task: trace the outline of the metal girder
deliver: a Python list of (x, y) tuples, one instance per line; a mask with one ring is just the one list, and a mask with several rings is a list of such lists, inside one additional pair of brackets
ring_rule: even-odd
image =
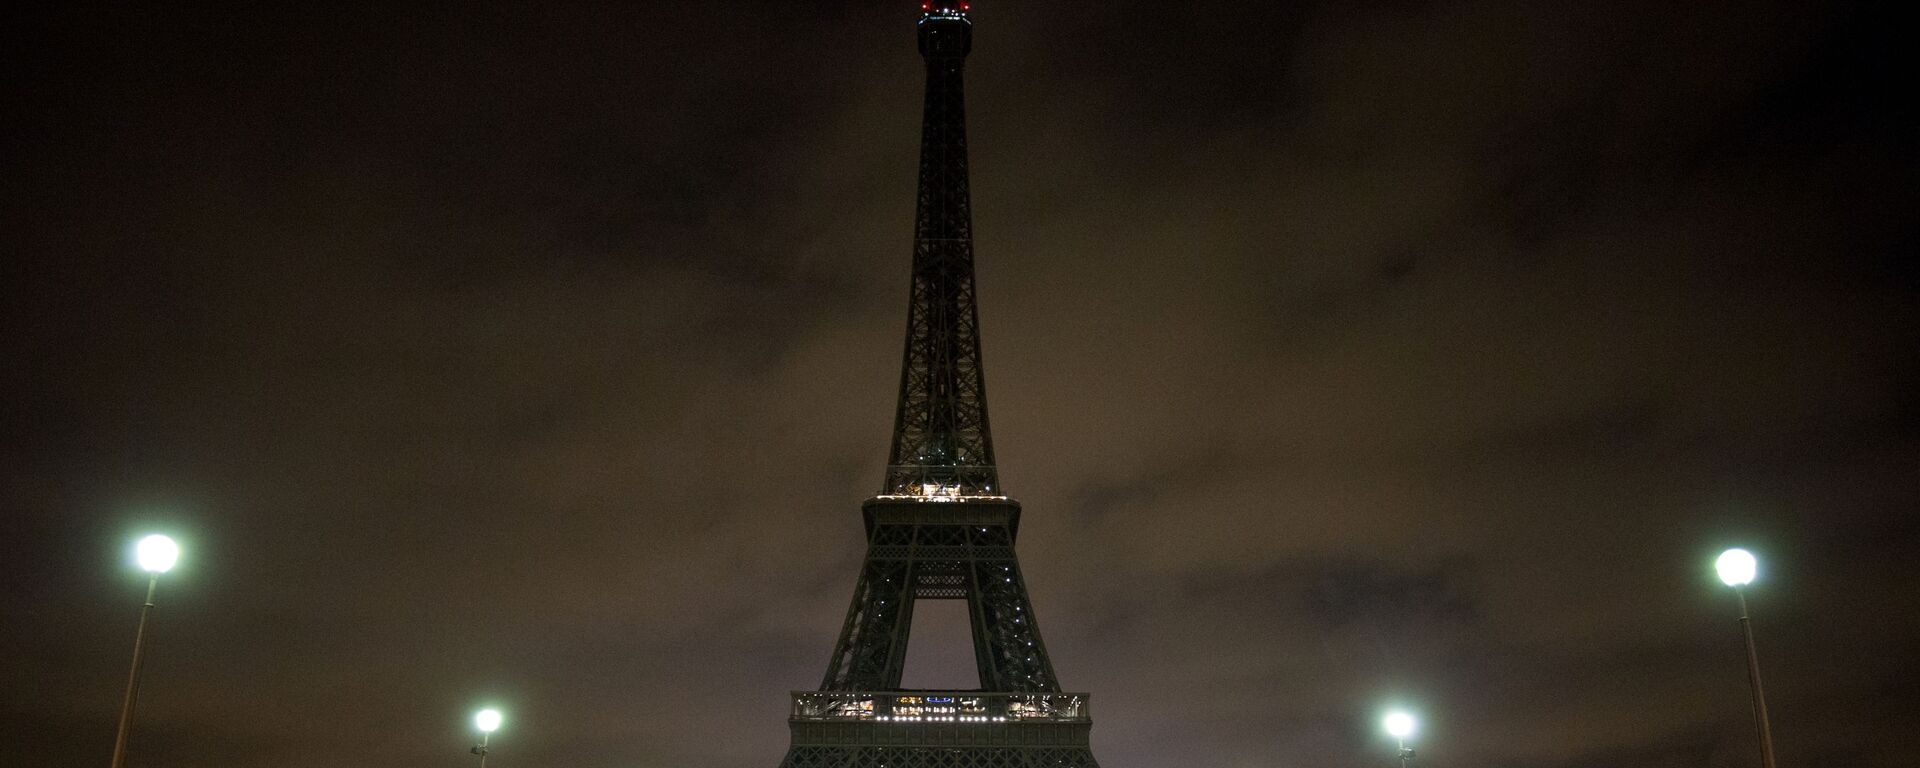
[(1017, 502), (996, 500), (941, 504), (922, 501), (869, 501), (869, 514), (879, 520), (870, 530), (868, 554), (821, 691), (882, 690), (898, 688), (903, 675), (914, 602), (920, 599), (966, 599), (980, 683), (988, 691), (1047, 692), (1060, 690), (1014, 553), (1012, 525), (1018, 510)]

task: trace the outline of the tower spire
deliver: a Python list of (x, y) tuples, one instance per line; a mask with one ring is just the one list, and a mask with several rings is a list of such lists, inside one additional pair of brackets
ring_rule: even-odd
[(924, 1), (916, 37), (927, 71), (908, 321), (895, 427), (882, 496), (911, 496), (937, 500), (1000, 495), (990, 435), (975, 295), (963, 80), (964, 63), (971, 46), (970, 3), (953, 0)]

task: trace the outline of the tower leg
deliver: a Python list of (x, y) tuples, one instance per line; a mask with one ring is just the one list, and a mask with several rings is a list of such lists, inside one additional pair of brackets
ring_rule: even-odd
[(904, 635), (911, 620), (912, 588), (908, 561), (877, 558), (872, 552), (876, 547), (871, 548), (821, 690), (875, 690), (898, 687), (900, 659), (904, 659), (905, 646)]

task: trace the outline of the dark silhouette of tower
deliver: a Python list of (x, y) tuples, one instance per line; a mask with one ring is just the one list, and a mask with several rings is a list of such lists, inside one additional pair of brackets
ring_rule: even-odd
[[(973, 32), (967, 1), (924, 2), (916, 31), (927, 74), (908, 324), (892, 447), (882, 492), (862, 505), (869, 546), (847, 617), (819, 691), (794, 692), (790, 721), (792, 741), (782, 768), (1098, 768), (1088, 746), (1091, 723), (1088, 694), (1061, 692), (1040, 635), (1014, 551), (1021, 505), (1001, 493), (995, 468), (988, 422), (975, 298), (962, 72)], [(980, 690), (907, 690), (900, 687), (915, 602), (924, 599), (967, 600)]]

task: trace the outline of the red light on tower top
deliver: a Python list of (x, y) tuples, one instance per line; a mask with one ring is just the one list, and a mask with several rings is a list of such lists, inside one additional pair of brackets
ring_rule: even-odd
[(962, 0), (926, 0), (921, 3), (921, 9), (924, 16), (965, 16), (970, 10), (970, 3)]

